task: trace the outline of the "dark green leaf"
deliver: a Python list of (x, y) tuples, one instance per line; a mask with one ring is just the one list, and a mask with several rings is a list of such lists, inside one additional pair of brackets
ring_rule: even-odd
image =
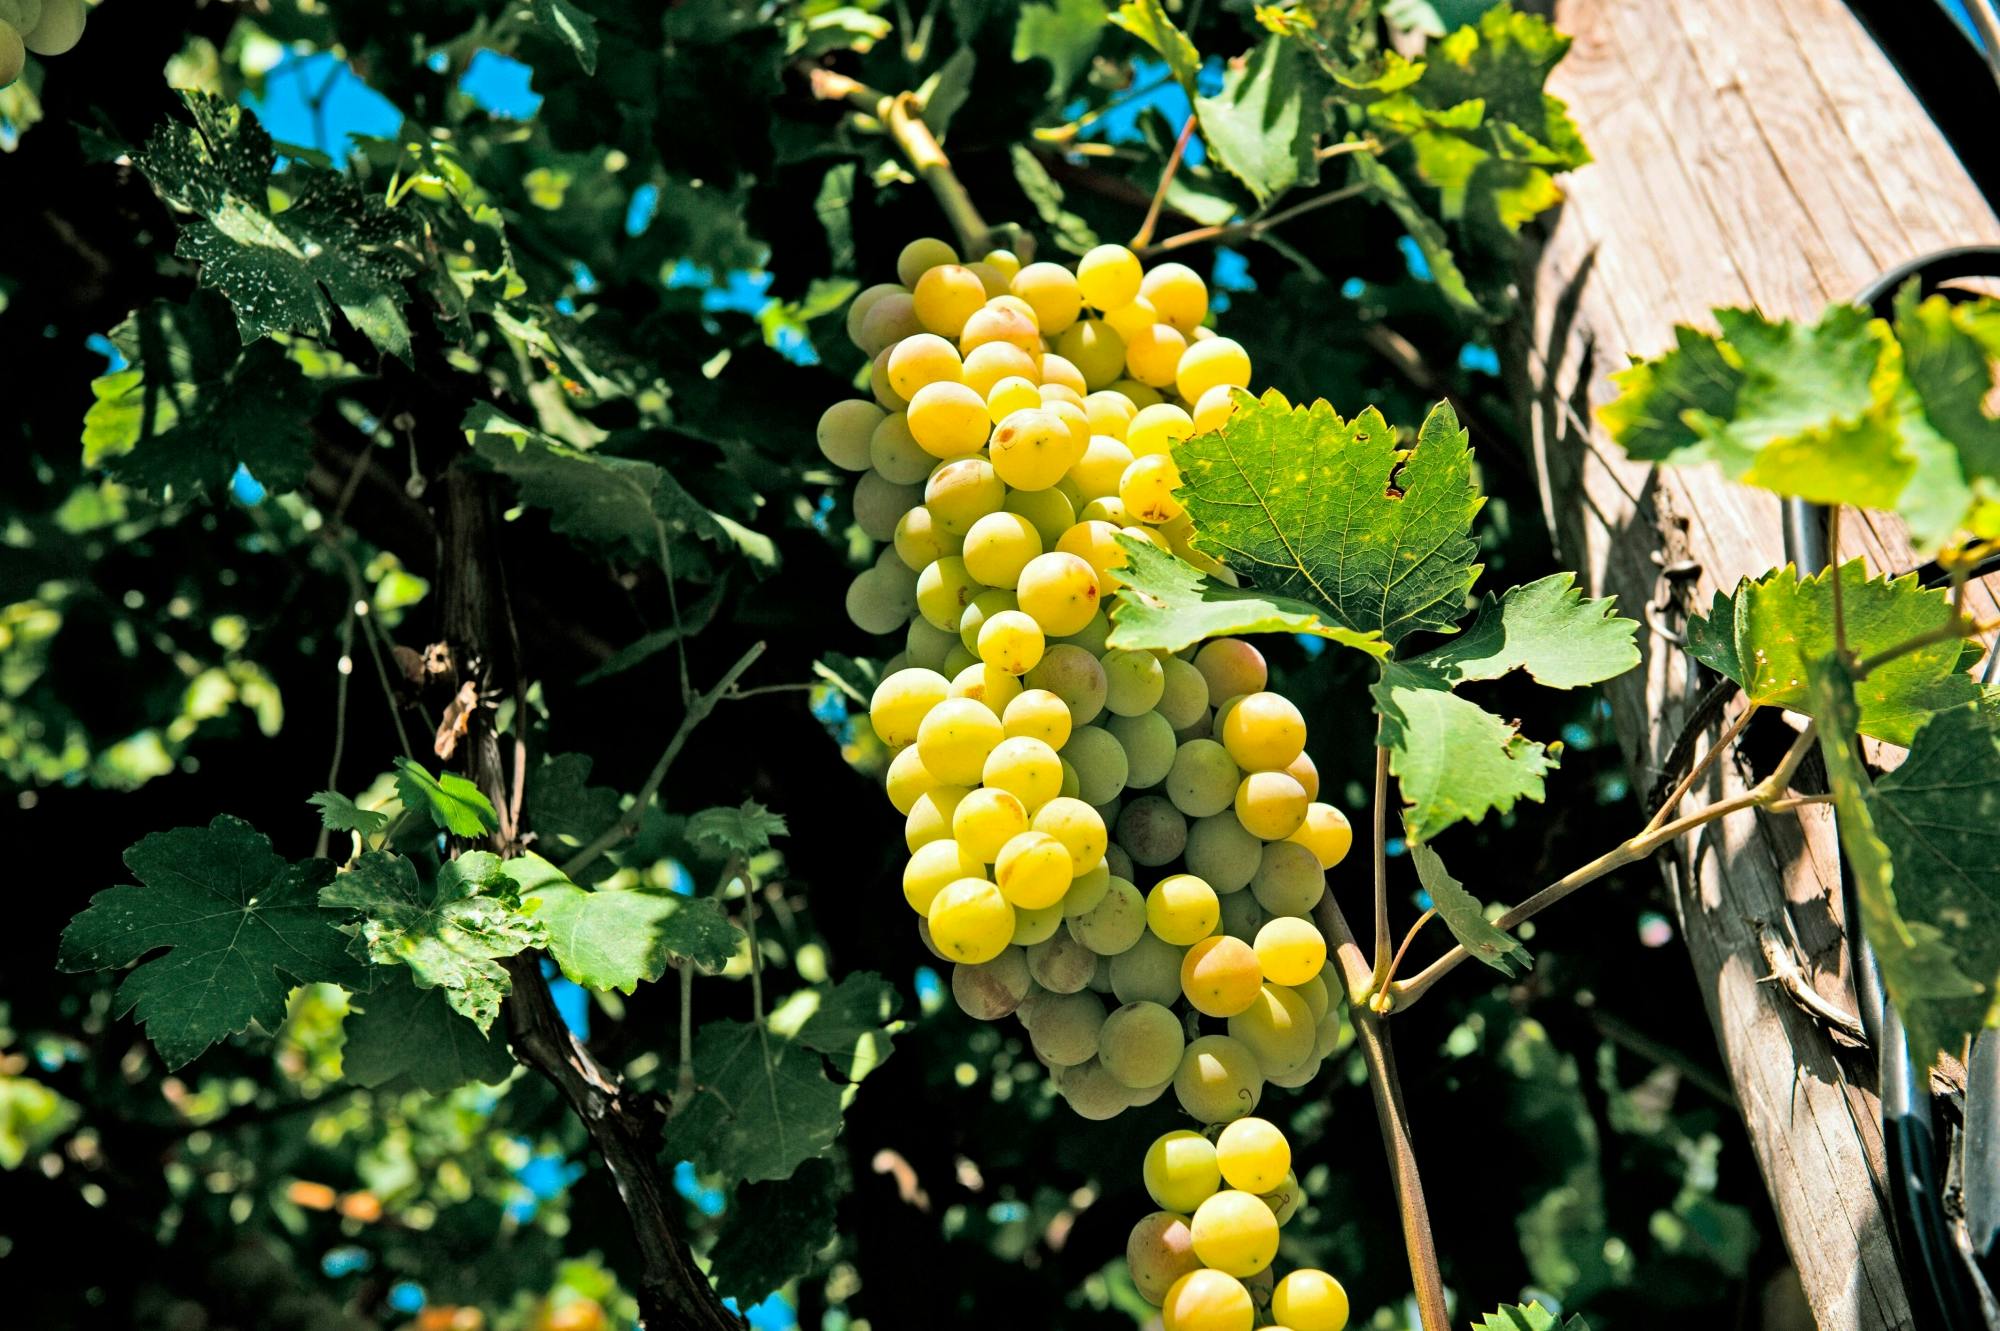
[(715, 807), (699, 811), (689, 818), (686, 833), (690, 841), (702, 842), (725, 853), (758, 854), (769, 848), (772, 838), (785, 835), (788, 827), (783, 816), (771, 812), (755, 800), (746, 800), (737, 808)]
[(497, 826), (497, 814), (488, 798), (467, 778), (451, 772), (444, 772), (435, 778), (413, 760), (400, 756), (395, 759), (397, 790), (405, 808), (425, 813), (437, 827), (462, 838), (475, 838), (491, 833)]
[(1243, 64), (1228, 71), (1220, 96), (1197, 98), (1194, 104), (1204, 142), (1215, 160), (1249, 188), (1261, 207), (1296, 184), (1309, 186), (1318, 182), (1318, 138), (1325, 126), (1324, 91), (1305, 75), (1304, 55), (1288, 40), (1274, 35), (1245, 56)]
[(1065, 207), (1063, 190), (1029, 146), (1017, 143), (1009, 148), (1015, 179), (1044, 225), (1051, 229), (1056, 247), (1071, 254), (1081, 255), (1098, 244), (1098, 237), (1086, 221)]
[(902, 1000), (893, 986), (881, 976), (870, 972), (857, 972), (844, 976), (838, 983), (797, 990), (769, 1016), (770, 1029), (833, 1058), (837, 1067), (850, 1082), (857, 1082), (889, 1057), (891, 1032), (901, 1025), (893, 1020)]
[(599, 39), (594, 18), (571, 0), (532, 0), (531, 13), (537, 25), (570, 50), (585, 73), (594, 73), (596, 69)]
[(547, 929), (547, 947), (567, 978), (590, 989), (633, 992), (641, 981), (658, 980), (672, 960), (686, 959), (708, 974), (723, 970), (744, 939), (714, 900), (641, 889), (587, 889), (574, 884), (540, 856), (529, 855), (508, 862), (507, 869), (522, 896), (523, 910)]
[(163, 953), (133, 968), (118, 989), (119, 1014), (135, 1010), (168, 1067), (180, 1067), (221, 1038), (258, 1024), (274, 1031), (284, 1017), (287, 995), (293, 984), (332, 982), (358, 987), (365, 983), (332, 916), (319, 907), (318, 890), (333, 877), (333, 865), (320, 859), (290, 865), (273, 853), (269, 840), (240, 819), (220, 815), (206, 828), (183, 828), (148, 836), (126, 852), (124, 861), (142, 886), (120, 886), (98, 893), (63, 933), (58, 964), (67, 971), (128, 967), (154, 951)]
[(1372, 408), (1345, 422), (1326, 402), (1295, 408), (1273, 391), (1254, 406), (1241, 407), (1222, 430), (1191, 437), (1176, 447), (1185, 480), (1180, 494), (1197, 527), (1199, 547), (1222, 552), (1232, 565), (1261, 579), (1270, 592), (1311, 602), (1333, 623), (1363, 635), (1379, 633), (1392, 644), (1416, 630), (1451, 631), (1464, 613), (1466, 596), (1479, 570), (1470, 522), (1481, 505), (1465, 434), (1448, 404), (1433, 409), (1413, 447), (1403, 447), (1385, 420)]
[(512, 983), (498, 960), (544, 944), (546, 931), (541, 922), (523, 916), (499, 858), (477, 850), (444, 863), (429, 887), (422, 883), (412, 860), (384, 852), (367, 853), (320, 892), (320, 904), (358, 912), (358, 940), (375, 965), (407, 965), (418, 987), (443, 989), (452, 1008), (474, 1022), (482, 1033), (489, 1029)]
[(1048, 92), (1058, 94), (1069, 88), (1087, 67), (1098, 46), (1108, 15), (1102, 0), (1053, 0), (1049, 3), (1027, 3), (1020, 8), (1011, 56), (1017, 65), (1038, 58), (1052, 66)]
[(826, 1077), (822, 1056), (751, 1022), (709, 1021), (697, 1032), (694, 1065), (697, 1089), (666, 1126), (662, 1148), (668, 1157), (691, 1159), (701, 1171), (752, 1182), (789, 1178), (800, 1164), (825, 1150), (838, 1134), (841, 1123), (841, 1091)]
[(381, 831), (388, 821), (388, 815), (362, 808), (349, 798), (335, 791), (324, 791), (310, 797), (308, 803), (320, 808), (323, 826), (334, 831), (358, 832), (365, 837), (372, 836)]
[[(529, 777), (523, 808), (524, 821), (540, 853), (559, 862), (576, 853), (613, 825), (623, 815), (623, 798), (617, 790), (588, 784), (593, 760), (584, 754), (562, 754), (547, 759)], [(602, 857), (590, 867), (594, 872), (583, 881), (592, 882), (616, 868)]]
[(1532, 966), (1532, 957), (1519, 941), (1493, 924), (1486, 916), (1484, 905), (1473, 896), (1447, 870), (1438, 854), (1426, 845), (1414, 844), (1410, 847), (1413, 865), (1439, 916), (1470, 955), (1511, 978)]
[(1427, 212), (1397, 175), (1368, 152), (1357, 152), (1350, 156), (1350, 167), (1356, 182), (1365, 186), (1370, 197), (1392, 209), (1423, 256), (1440, 293), (1461, 312), (1484, 319), (1490, 313), (1471, 290), (1451, 248), (1451, 244), (1438, 220)]
[(735, 1190), (709, 1253), (710, 1272), (718, 1294), (751, 1306), (813, 1269), (816, 1256), (835, 1238), (836, 1204), (840, 1193), (833, 1164), (820, 1158), (805, 1161), (788, 1180), (749, 1184)]
[(516, 1065), (498, 1031), (484, 1031), (450, 1006), (446, 989), (418, 987), (408, 973), (391, 973), (370, 993), (352, 998), (344, 1025), (343, 1076), (359, 1086), (396, 1092), (409, 1090), (440, 1094), (470, 1082), (497, 1084), (506, 1080)]

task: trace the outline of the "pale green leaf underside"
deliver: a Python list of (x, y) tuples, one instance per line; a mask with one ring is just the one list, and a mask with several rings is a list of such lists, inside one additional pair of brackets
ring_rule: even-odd
[(1449, 873), (1440, 857), (1426, 845), (1412, 843), (1410, 850), (1414, 867), (1439, 916), (1470, 955), (1511, 978), (1532, 966), (1532, 957), (1520, 942), (1487, 919), (1484, 906)]
[(1489, 811), (1509, 812), (1521, 798), (1539, 802), (1545, 797), (1545, 775), (1559, 765), (1555, 751), (1521, 735), (1513, 724), (1450, 691), (1447, 679), (1420, 666), (1389, 662), (1371, 691), (1381, 718), (1381, 744), (1390, 750), (1390, 771), (1398, 781), (1406, 827), (1413, 842), (1429, 840), (1456, 821), (1480, 822)]

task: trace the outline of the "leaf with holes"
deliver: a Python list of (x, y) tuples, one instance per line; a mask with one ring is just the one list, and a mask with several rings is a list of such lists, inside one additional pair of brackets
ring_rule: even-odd
[(219, 815), (207, 828), (181, 828), (148, 836), (126, 851), (125, 862), (140, 884), (99, 891), (63, 932), (57, 964), (64, 970), (83, 971), (136, 966), (118, 987), (118, 1015), (135, 1011), (168, 1067), (181, 1067), (215, 1042), (255, 1024), (275, 1031), (283, 1020), (292, 985), (327, 982), (366, 987), (364, 971), (348, 953), (346, 936), (337, 928), (337, 917), (319, 907), (318, 892), (333, 876), (333, 865), (321, 859), (291, 865), (274, 853), (270, 841), (241, 819)]

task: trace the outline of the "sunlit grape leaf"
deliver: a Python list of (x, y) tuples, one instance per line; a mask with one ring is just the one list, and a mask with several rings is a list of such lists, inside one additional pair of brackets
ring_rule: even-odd
[(440, 1094), (472, 1081), (493, 1085), (505, 1081), (516, 1065), (499, 1030), (482, 1030), (450, 1006), (448, 992), (441, 988), (419, 988), (407, 973), (388, 972), (372, 992), (352, 997), (344, 1023), (345, 1041), (341, 1054), (344, 1079), (364, 1087), (395, 1092), (411, 1090)]
[[(1699, 660), (1740, 684), (1753, 701), (1811, 713), (1808, 664), (1836, 649), (1831, 570), (1800, 580), (1790, 565), (1754, 580), (1744, 579), (1731, 594), (1716, 596), (1707, 617), (1690, 623), (1689, 649)], [(1881, 665), (1855, 685), (1861, 733), (1904, 746), (1931, 715), (1977, 697), (1980, 685), (1966, 672), (1980, 654), (1978, 645), (1956, 639), (1928, 645)], [(1940, 589), (1923, 589), (1914, 574), (1893, 580), (1868, 577), (1862, 559), (1844, 563), (1839, 573), (1848, 648), (1864, 659), (1945, 624), (1950, 612), (1949, 594)]]
[[(1526, 1304), (1506, 1305), (1484, 1316), (1474, 1326), (1474, 1331), (1554, 1331), (1558, 1326), (1558, 1317), (1539, 1302), (1531, 1302)], [(1560, 1331), (1590, 1331), (1587, 1322), (1578, 1314), (1560, 1323)]]
[(435, 777), (411, 759), (399, 756), (395, 760), (397, 790), (405, 808), (425, 813), (437, 827), (459, 837), (474, 838), (491, 833), (497, 827), (497, 814), (488, 798), (469, 779), (447, 770)]
[(1710, 452), (1694, 422), (1710, 418), (1726, 419), (1733, 410), (1743, 374), (1717, 339), (1682, 324), (1674, 328), (1675, 346), (1655, 359), (1639, 360), (1610, 376), (1621, 390), (1618, 397), (1598, 408), (1598, 415), (1614, 437), (1634, 459), (1680, 464), (1706, 460)]
[(1987, 299), (1956, 303), (1939, 294), (1919, 302), (1919, 283), (1913, 278), (1897, 296), (1894, 332), (1902, 351), (1903, 369), (1931, 425), (1957, 448), (1967, 477), (2000, 477), (2000, 421), (1989, 406), (1995, 378), (1994, 358), (2000, 358), (2000, 303)]
[[(275, 153), (270, 137), (247, 109), (202, 92), (181, 93), (192, 122), (172, 121), (157, 128), (136, 160), (157, 191), (172, 205), (195, 216), (184, 222), (175, 254), (199, 264), (201, 281), (228, 296), (245, 342), (287, 330), (329, 337), (336, 307), (383, 352), (408, 359), (410, 332), (402, 311), (409, 298), (404, 282), (419, 271), (422, 226), (410, 213), (388, 208), (379, 195), (336, 170), (295, 159), (283, 174), (274, 177)], [(286, 196), (283, 207), (273, 206), (273, 189)]]
[(1465, 598), (1479, 570), (1470, 523), (1483, 502), (1473, 477), (1467, 437), (1447, 403), (1433, 409), (1414, 444), (1406, 447), (1373, 408), (1346, 422), (1325, 401), (1295, 408), (1273, 391), (1256, 404), (1243, 406), (1221, 430), (1190, 437), (1175, 448), (1184, 475), (1180, 495), (1196, 524), (1198, 546), (1218, 553), (1273, 594), (1308, 601), (1333, 623), (1363, 635), (1379, 633), (1392, 645), (1416, 630), (1451, 631), (1465, 611)]
[(1376, 632), (1362, 632), (1327, 622), (1316, 607), (1305, 602), (1227, 586), (1206, 576), (1192, 565), (1146, 541), (1122, 535), (1117, 538), (1128, 559), (1118, 572), (1124, 584), (1111, 606), (1112, 631), (1109, 644), (1120, 648), (1178, 650), (1209, 638), (1259, 632), (1307, 633), (1335, 640), (1380, 658), (1387, 655), (1391, 646)]
[[(1993, 816), (2000, 811), (2000, 754), (1996, 754), (1992, 715), (1969, 707), (1942, 714), (1924, 729), (1944, 727), (1934, 743), (1925, 743), (1920, 768), (1890, 794), (1871, 789), (1856, 736), (1860, 718), (1852, 671), (1831, 655), (1814, 661), (1808, 680), (1824, 758), (1865, 934), (1876, 955), (1886, 991), (1902, 1015), (1918, 1066), (1928, 1068), (1941, 1050), (1957, 1054), (1967, 1033), (1995, 1020), (1994, 998), (2000, 975), (2000, 949), (1993, 929), (1998, 909)], [(1986, 819), (1984, 829), (1953, 828), (1950, 820), (1971, 816)], [(1925, 874), (1938, 874), (1942, 881), (1924, 882)], [(1908, 762), (1920, 761), (1914, 747)]]
[(768, 1018), (771, 1029), (830, 1056), (849, 1082), (857, 1082), (890, 1056), (892, 1032), (900, 1027), (894, 1016), (900, 1006), (900, 995), (888, 981), (873, 972), (853, 972), (832, 984), (822, 984), (794, 991)]
[(750, 1021), (707, 1021), (696, 1034), (694, 1068), (697, 1089), (668, 1122), (661, 1143), (668, 1158), (689, 1158), (703, 1171), (752, 1182), (789, 1178), (800, 1164), (823, 1151), (837, 1137), (841, 1123), (841, 1090), (827, 1077), (821, 1055)]
[(658, 560), (664, 534), (693, 534), (727, 545), (734, 541), (713, 515), (662, 468), (646, 461), (612, 456), (570, 447), (511, 419), (483, 402), (471, 408), (464, 422), (480, 458), (516, 482), (525, 504), (548, 510), (551, 529), (584, 544), (614, 547), (641, 559)]
[(1017, 66), (1035, 58), (1047, 61), (1052, 69), (1047, 91), (1056, 95), (1067, 89), (1089, 65), (1099, 43), (1108, 15), (1102, 0), (1053, 0), (1049, 3), (1028, 3), (1021, 6), (1015, 29), (1012, 57)]
[(790, 1178), (781, 1181), (747, 1184), (734, 1191), (709, 1253), (709, 1271), (718, 1294), (751, 1306), (813, 1269), (815, 1259), (835, 1238), (836, 1208), (840, 1193), (835, 1170), (830, 1161), (815, 1159), (804, 1162)]
[(117, 480), (156, 495), (170, 489), (179, 499), (222, 490), (240, 464), (270, 491), (297, 489), (310, 470), (310, 418), (318, 398), (300, 370), (275, 343), (258, 343), (244, 352), (223, 299), (199, 291), (187, 305), (158, 300), (136, 311), (110, 335), (127, 364), (93, 381), (93, 402), (84, 415), (82, 439), (85, 465), (105, 467)]
[(1413, 841), (1427, 840), (1457, 821), (1480, 821), (1490, 811), (1509, 812), (1520, 798), (1539, 802), (1545, 797), (1545, 775), (1558, 766), (1558, 750), (1521, 736), (1516, 725), (1451, 692), (1449, 678), (1416, 663), (1385, 662), (1378, 682), (1370, 690), (1381, 719), (1380, 743), (1390, 751), (1390, 770), (1399, 784), (1406, 828)]
[(1564, 572), (1510, 588), (1499, 599), (1487, 593), (1471, 626), (1463, 633), (1411, 662), (1447, 676), (1451, 683), (1494, 679), (1520, 669), (1546, 687), (1567, 689), (1602, 682), (1636, 666), (1640, 658), (1634, 640), (1638, 624), (1615, 614), (1615, 598), (1584, 599), (1572, 573)]
[(1511, 978), (1532, 966), (1532, 957), (1519, 941), (1487, 919), (1484, 905), (1450, 874), (1439, 855), (1427, 845), (1413, 843), (1410, 848), (1412, 861), (1421, 882), (1439, 916), (1470, 955)]
[(594, 18), (571, 0), (532, 0), (530, 11), (537, 26), (571, 51), (579, 65), (586, 74), (595, 73), (599, 41)]
[[(1876, 781), (1873, 796), (1875, 830), (1889, 849), (1896, 867), (1896, 908), (1914, 936), (1934, 939), (1952, 952), (1954, 970), (1977, 985), (1978, 994), (1890, 992), (1902, 1007), (1925, 1002), (1927, 1026), (1944, 1050), (1958, 1055), (1962, 1039), (1978, 1029), (2000, 1024), (2000, 710), (1987, 701), (1940, 712), (1917, 733), (1905, 763)], [(1940, 977), (1926, 969), (1925, 984), (1935, 990)]]
[(1319, 180), (1317, 141), (1326, 124), (1324, 89), (1307, 75), (1304, 57), (1291, 42), (1273, 35), (1245, 56), (1243, 65), (1229, 69), (1219, 96), (1195, 98), (1194, 106), (1204, 143), (1214, 159), (1249, 188), (1261, 206), (1295, 185), (1312, 185)]
[(321, 791), (310, 797), (308, 803), (320, 808), (323, 826), (334, 831), (358, 832), (365, 837), (374, 835), (382, 830), (389, 820), (386, 814), (362, 808), (352, 800), (336, 791)]
[(505, 870), (520, 892), (523, 912), (547, 928), (547, 947), (566, 977), (589, 989), (633, 992), (641, 981), (659, 980), (672, 960), (686, 959), (708, 974), (720, 971), (736, 953), (743, 938), (716, 901), (645, 889), (587, 889), (572, 882), (544, 858), (531, 854), (508, 861)]
[(499, 960), (544, 944), (545, 925), (520, 913), (513, 883), (504, 873), (498, 856), (475, 850), (443, 863), (432, 885), (422, 884), (413, 860), (384, 852), (366, 853), (320, 892), (320, 904), (358, 912), (357, 941), (374, 964), (407, 966), (419, 988), (442, 988), (452, 1008), (474, 1022), (482, 1032), (489, 1029), (512, 985)]
[(148, 836), (126, 851), (124, 861), (142, 886), (119, 886), (97, 893), (63, 933), (57, 964), (72, 971), (126, 967), (158, 951), (128, 974), (117, 991), (118, 1015), (135, 1011), (168, 1067), (184, 1065), (217, 1040), (257, 1024), (274, 1031), (284, 1018), (287, 995), (294, 984), (332, 982), (365, 988), (362, 969), (350, 955), (336, 915), (321, 909), (317, 893), (333, 876), (333, 865), (321, 859), (290, 865), (274, 853), (268, 839), (242, 820), (224, 815), (205, 828), (181, 828)]
[(686, 834), (690, 841), (699, 842), (725, 853), (756, 855), (769, 848), (772, 838), (785, 835), (787, 828), (784, 816), (771, 812), (755, 800), (746, 800), (738, 807), (713, 807), (699, 811), (688, 819)]
[(1196, 78), (1201, 58), (1192, 43), (1175, 25), (1167, 15), (1160, 0), (1128, 0), (1110, 15), (1111, 22), (1124, 29), (1153, 49), (1166, 63), (1175, 78), (1191, 98), (1197, 95)]

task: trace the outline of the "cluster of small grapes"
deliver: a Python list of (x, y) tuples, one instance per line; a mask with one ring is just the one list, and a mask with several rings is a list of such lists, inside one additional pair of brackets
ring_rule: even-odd
[[(1213, 569), (1178, 498), (1174, 444), (1226, 421), (1252, 369), (1244, 349), (1205, 326), (1209, 294), (1198, 273), (1173, 262), (1146, 271), (1128, 248), (1101, 245), (1071, 270), (997, 251), (967, 265), (942, 241), (916, 240), (899, 256), (899, 283), (863, 291), (848, 313), (848, 333), (872, 359), (871, 397), (837, 403), (822, 416), (817, 437), (828, 460), (859, 475), (853, 500), (857, 525), (887, 548), (849, 588), (848, 613), (865, 631), (906, 635), (870, 703), (872, 727), (894, 756), (885, 781), (912, 853), (902, 883), (926, 946), (953, 966), (958, 1005), (981, 1020), (1016, 1015), (1062, 1096), (1083, 1117), (1102, 1120), (1173, 1091), (1182, 1108), (1205, 1125), (1238, 1121), (1257, 1107), (1265, 1084), (1303, 1086), (1351, 1033), (1323, 977), (1328, 945), (1309, 917), (1353, 837), (1343, 814), (1321, 801), (1299, 709), (1268, 688), (1266, 662), (1250, 643), (1224, 638), (1181, 653), (1112, 649), (1106, 603), (1120, 589), (1121, 533)], [(1169, 1304), (1169, 1329), (1236, 1331), (1235, 1313), (1177, 1316)], [(1196, 1303), (1234, 1275), (1206, 1268), (1182, 1292)], [(1263, 1211), (1276, 1249), (1276, 1210), (1258, 1195), (1231, 1189)]]
[(1161, 1306), (1166, 1331), (1249, 1331), (1261, 1310), (1273, 1319), (1267, 1331), (1341, 1331), (1348, 1318), (1348, 1301), (1341, 1283), (1323, 1271), (1303, 1267), (1274, 1282), (1271, 1264), (1278, 1250), (1279, 1230), (1297, 1211), (1304, 1197), (1291, 1165), (1291, 1146), (1277, 1126), (1261, 1118), (1243, 1116), (1206, 1135), (1185, 1129), (1165, 1133), (1148, 1148), (1143, 1165), (1144, 1185), (1160, 1209), (1137, 1222), (1127, 1241), (1127, 1263), (1136, 1286), (1149, 1301)]
[(0, 89), (9, 86), (19, 78), (24, 68), (28, 51), (43, 56), (61, 55), (72, 49), (82, 37), (88, 16), (87, 0), (0, 0)]

